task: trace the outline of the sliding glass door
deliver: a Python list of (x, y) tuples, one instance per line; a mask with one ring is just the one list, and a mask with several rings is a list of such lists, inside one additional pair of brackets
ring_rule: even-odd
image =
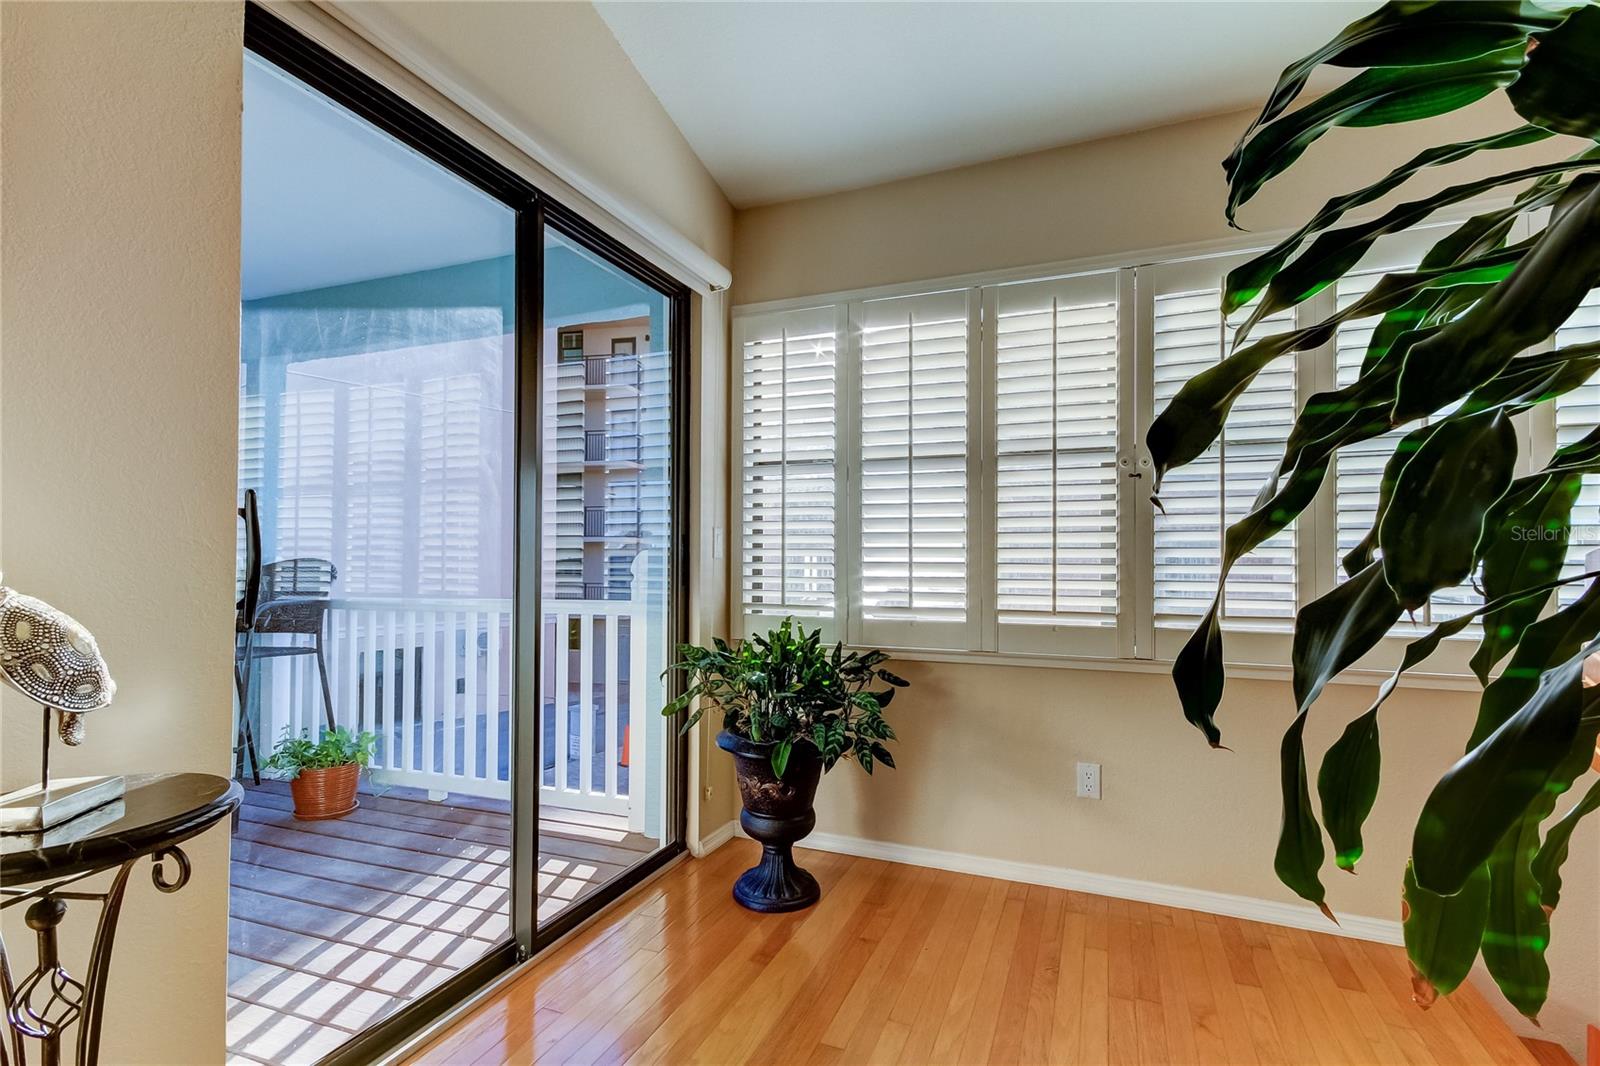
[(625, 271), (553, 224), (545, 227), (542, 350), (552, 354), (542, 365), (542, 605), (539, 920), (542, 926), (657, 852), (669, 839), (669, 784), (675, 736), (658, 712), (665, 702), (662, 676), (674, 635), (679, 596), (674, 583), (674, 310), (669, 294)]
[[(388, 91), (253, 6), (247, 8), (242, 214), (236, 772), (247, 793), (232, 855), (228, 1043), (232, 1062), (368, 1061), (603, 906), (682, 849), (681, 742), (658, 712), (670, 696), (661, 675), (682, 628), (681, 416), (688, 299), (683, 287)], [(342, 747), (364, 764), (354, 801), (315, 803), (294, 747)]]

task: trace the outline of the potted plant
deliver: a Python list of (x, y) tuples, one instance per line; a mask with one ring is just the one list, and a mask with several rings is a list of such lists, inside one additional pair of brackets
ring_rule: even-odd
[(815, 827), (813, 801), (820, 776), (842, 759), (855, 759), (870, 775), (875, 764), (896, 765), (884, 742), (896, 737), (883, 715), (896, 690), (909, 684), (882, 667), (889, 657), (881, 651), (847, 652), (842, 644), (824, 645), (819, 629), (808, 634), (787, 617), (774, 631), (731, 644), (716, 638), (712, 648), (680, 645), (679, 660), (666, 672), (681, 671), (687, 680), (685, 691), (662, 710), (671, 717), (698, 701), (682, 728), (687, 732), (710, 707), (720, 708), (723, 720), (717, 744), (733, 756), (742, 802), (741, 827), (764, 847), (759, 863), (739, 877), (732, 892), (740, 904), (761, 912), (786, 912), (809, 907), (821, 897), (816, 879), (795, 864), (791, 847)]
[(322, 820), (341, 817), (357, 808), (356, 792), (360, 770), (370, 763), (376, 737), (370, 732), (354, 734), (342, 728), (324, 731), (315, 742), (305, 730), (299, 736), (286, 734), (277, 744), (262, 768), (278, 772), (289, 781), (294, 804), (294, 818), (302, 820)]

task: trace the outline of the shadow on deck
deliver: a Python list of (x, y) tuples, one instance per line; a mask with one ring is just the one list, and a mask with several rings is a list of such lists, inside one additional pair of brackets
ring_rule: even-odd
[[(507, 802), (455, 795), (434, 803), (419, 789), (362, 786), (359, 809), (344, 818), (325, 822), (295, 821), (287, 783), (265, 780), (260, 786), (247, 786), (231, 858), (227, 1036), (230, 1062), (310, 1063), (471, 962), (509, 936), (511, 814)], [(625, 817), (546, 808), (539, 822), (538, 916), (545, 921), (652, 852), (658, 842), (628, 830)]]

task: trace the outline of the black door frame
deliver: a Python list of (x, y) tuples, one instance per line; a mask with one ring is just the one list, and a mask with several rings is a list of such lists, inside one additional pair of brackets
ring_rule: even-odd
[[(367, 1064), (416, 1034), (499, 975), (557, 941), (685, 850), (687, 738), (673, 731), (665, 755), (667, 793), (664, 822), (669, 839), (657, 851), (540, 927), (537, 921), (538, 810), (542, 761), (538, 723), (541, 612), (541, 478), (544, 252), (547, 225), (669, 298), (672, 403), (670, 524), (668, 649), (687, 636), (689, 556), (688, 404), (692, 402), (689, 374), (691, 335), (688, 287), (411, 103), (251, 0), (245, 6), (244, 47), (516, 211), (515, 309), (516, 429), (514, 673), (511, 727), (513, 820), (512, 937), (392, 1016), (374, 1024), (321, 1061), (332, 1066)], [(682, 685), (668, 678), (669, 700)]]

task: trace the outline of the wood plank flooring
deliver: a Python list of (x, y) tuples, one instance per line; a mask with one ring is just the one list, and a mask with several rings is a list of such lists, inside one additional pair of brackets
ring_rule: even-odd
[[(282, 1064), (312, 1062), (479, 956), (508, 936), (510, 814), (506, 803), (456, 796), (434, 803), (416, 789), (386, 789), (380, 796), (363, 791), (358, 809), (345, 818), (323, 822), (296, 822), (285, 782), (246, 788), (231, 860), (227, 1035), (230, 1062)], [(625, 819), (579, 812), (549, 811), (540, 819), (539, 916), (543, 921), (654, 850), (657, 842), (627, 830)]]
[(1114, 1064), (1365, 1064), (1534, 1066), (1536, 1060), (1471, 987), (1423, 1012), (1411, 1003), (1405, 959), (1398, 948), (1215, 916), (978, 877), (808, 851), (798, 854), (824, 887), (822, 903), (800, 914), (760, 916), (736, 906), (728, 895), (733, 877), (755, 859), (756, 845), (737, 839), (708, 857), (677, 866), (529, 968), (525, 974), (410, 1060), (414, 1066), (521, 1063), (597, 1064), (1097, 1063)]

